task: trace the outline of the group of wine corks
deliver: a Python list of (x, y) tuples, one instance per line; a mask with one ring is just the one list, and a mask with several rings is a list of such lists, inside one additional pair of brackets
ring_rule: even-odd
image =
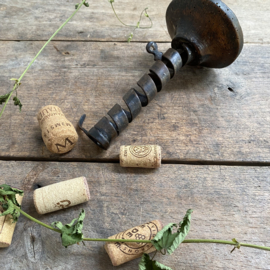
[[(49, 105), (42, 108), (38, 113), (37, 117), (42, 133), (42, 137), (45, 144), (49, 151), (60, 154), (66, 153), (72, 150), (76, 144), (78, 140), (78, 135), (74, 127), (70, 121), (68, 121), (60, 108), (53, 105)], [(155, 168), (159, 168), (161, 165), (161, 147), (157, 145), (133, 145), (129, 146), (121, 146), (120, 151), (120, 166), (125, 167)]]
[[(64, 181), (36, 189), (33, 195), (34, 204), (36, 209), (39, 214), (44, 214), (68, 208), (86, 202), (90, 200), (90, 193), (87, 181), (85, 177), (80, 177), (70, 180)], [(151, 243), (127, 243), (111, 242), (105, 244), (105, 248), (114, 266), (117, 266), (139, 257), (144, 253), (150, 253), (156, 250)], [(109, 239), (152, 240), (163, 227), (160, 221), (156, 220), (137, 226), (109, 237)], [(16, 224), (12, 219), (10, 214), (6, 216), (0, 217), (0, 248), (8, 247), (11, 243)], [(15, 195), (19, 204), (22, 204), (23, 196)]]
[[(34, 204), (36, 209), (39, 214), (45, 214), (74, 206), (86, 202), (90, 200), (90, 194), (88, 185), (85, 176), (73, 179), (46, 186), (35, 190), (33, 196)], [(39, 112), (37, 117), (42, 133), (43, 140), (46, 146), (51, 152), (61, 154), (66, 153), (73, 149), (78, 139), (77, 133), (71, 122), (67, 120), (65, 116), (59, 107), (53, 105), (49, 105), (42, 108)], [(130, 146), (121, 146), (120, 151), (120, 166), (125, 167), (152, 168), (157, 168), (161, 166), (161, 147), (156, 145), (134, 145)], [(144, 253), (150, 253), (156, 250), (151, 243), (135, 243), (111, 242), (105, 244), (105, 248), (114, 266), (117, 266), (139, 257)], [(150, 240), (154, 238), (157, 232), (161, 230), (163, 226), (160, 221), (156, 220), (135, 227), (112, 236), (108, 239), (123, 239), (146, 240)], [(12, 238), (16, 224), (12, 220), (10, 215), (0, 217), (0, 247), (7, 247), (11, 244)], [(23, 197), (18, 195), (16, 200), (21, 204)]]

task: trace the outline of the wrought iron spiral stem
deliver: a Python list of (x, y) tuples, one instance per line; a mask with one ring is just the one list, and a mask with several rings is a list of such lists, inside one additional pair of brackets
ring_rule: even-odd
[(158, 45), (154, 42), (149, 42), (146, 47), (147, 52), (153, 54), (155, 62), (149, 70), (149, 73), (144, 74), (137, 84), (140, 88), (142, 92), (132, 88), (125, 94), (123, 98), (128, 108), (128, 110), (123, 109), (119, 104), (115, 104), (107, 114), (109, 117), (104, 116), (97, 124), (88, 131), (82, 126), (86, 116), (85, 114), (81, 117), (78, 124), (85, 134), (100, 147), (107, 150), (113, 138), (119, 135), (136, 117), (140, 112), (143, 107), (147, 106), (150, 101), (153, 100), (157, 93), (161, 91), (168, 81), (169, 82), (182, 67), (192, 61), (193, 57), (193, 53), (187, 45), (183, 44), (180, 50), (176, 50), (171, 48), (167, 50), (164, 54), (158, 51)]

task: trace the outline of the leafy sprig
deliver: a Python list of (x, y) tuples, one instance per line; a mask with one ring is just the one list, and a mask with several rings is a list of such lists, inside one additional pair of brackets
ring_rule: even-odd
[(10, 187), (9, 185), (3, 184), (4, 185), (0, 185), (0, 205), (3, 210), (3, 212), (0, 216), (11, 215), (12, 220), (13, 218), (13, 222), (17, 222), (19, 215), (20, 217), (20, 211), (19, 213), (18, 209), (14, 206), (21, 207), (16, 198), (17, 195), (22, 196), (24, 195), (23, 191), (15, 188)]
[[(16, 96), (13, 98), (14, 104), (15, 106), (19, 106), (20, 112), (21, 110), (23, 105), (18, 97), (17, 92), (18, 89), (21, 84), (21, 81), (24, 76), (28, 70), (35, 61), (36, 59), (43, 50), (55, 36), (70, 20), (77, 12), (82, 6), (89, 7), (89, 3), (84, 0), (81, 1), (83, 2), (75, 4), (75, 10), (71, 16), (63, 23), (49, 39), (44, 45), (33, 59), (29, 64), (22, 74), (19, 79), (10, 79), (15, 81), (12, 91), (11, 91), (6, 94), (0, 96), (0, 105), (4, 103), (4, 105), (0, 113), (0, 118), (1, 118), (5, 110), (6, 106), (14, 92), (16, 92)], [(139, 20), (136, 25), (128, 25), (123, 22), (119, 17), (116, 12), (113, 5), (114, 1), (115, 0), (109, 0), (110, 3), (114, 13), (118, 20), (124, 25), (130, 27), (134, 27), (134, 30), (130, 33), (128, 38), (127, 40), (129, 43), (132, 39), (134, 35), (134, 31), (139, 28), (144, 29), (151, 28), (153, 24), (151, 19), (147, 12), (147, 8), (144, 9), (141, 14)], [(140, 26), (143, 15), (143, 14), (150, 20), (151, 24), (151, 25), (146, 27), (142, 27)]]
[[(154, 245), (156, 249), (164, 255), (161, 250), (165, 250), (168, 254), (172, 254), (181, 243), (210, 243), (230, 245), (234, 246), (233, 252), (236, 248), (247, 247), (270, 251), (270, 247), (261, 246), (238, 242), (235, 238), (231, 241), (221, 240), (197, 239), (192, 239), (184, 240), (190, 229), (191, 216), (192, 210), (188, 210), (182, 221), (178, 224), (174, 223), (167, 224), (160, 232), (159, 231), (153, 240), (116, 239), (108, 239), (84, 238), (82, 232), (85, 215), (85, 211), (81, 210), (78, 218), (73, 219), (71, 223), (64, 225), (60, 222), (53, 222), (52, 227), (38, 220), (24, 212), (21, 207), (16, 198), (17, 195), (23, 195), (23, 191), (9, 186), (5, 184), (0, 186), (0, 206), (5, 210), (0, 216), (11, 215), (14, 221), (17, 221), (20, 213), (29, 219), (46, 228), (61, 234), (62, 241), (62, 245), (66, 247), (83, 241), (108, 242), (150, 243)], [(172, 270), (171, 268), (156, 261), (147, 254), (143, 254), (139, 266), (139, 270)], [(175, 233), (172, 232), (176, 229)]]
[(61, 231), (62, 245), (65, 247), (78, 243), (82, 241), (83, 241), (83, 235), (82, 231), (83, 227), (83, 221), (85, 217), (85, 211), (82, 209), (80, 214), (78, 218), (73, 219), (71, 223), (66, 225), (63, 225), (62, 222), (53, 222), (51, 225), (57, 228)]
[(19, 106), (19, 107), (21, 111), (22, 105), (22, 104), (17, 95), (17, 91), (20, 85), (21, 85), (21, 81), (24, 76), (40, 54), (43, 50), (56, 35), (70, 20), (79, 10), (82, 6), (83, 5), (85, 5), (87, 7), (90, 5), (85, 1), (87, 0), (82, 0), (82, 2), (81, 3), (76, 5), (75, 8), (76, 9), (68, 19), (61, 25), (49, 39), (43, 46), (37, 54), (29, 64), (22, 74), (19, 78), (20, 79), (10, 79), (12, 80), (16, 81), (15, 82), (13, 89), (8, 93), (1, 96), (0, 97), (0, 104), (4, 103), (4, 107), (2, 109), (0, 114), (0, 118), (2, 116), (8, 102), (14, 92), (16, 91), (16, 95), (13, 99), (14, 103), (15, 106)]
[[(152, 243), (157, 250), (160, 251), (164, 249), (167, 253), (171, 255), (175, 250), (184, 240), (188, 233), (190, 229), (191, 213), (194, 211), (190, 209), (186, 212), (186, 214), (182, 222), (178, 223), (180, 224), (178, 225), (174, 223), (171, 223), (167, 225), (159, 232), (157, 234), (153, 240), (152, 239)], [(177, 228), (177, 232), (173, 233), (173, 228)]]
[[(178, 225), (174, 223), (167, 224), (161, 231), (160, 230), (151, 242), (156, 249), (158, 251), (162, 253), (162, 249), (165, 251), (164, 255), (167, 253), (171, 255), (178, 247), (184, 240), (188, 233), (190, 229), (191, 214), (194, 210), (189, 209), (186, 214), (182, 221)], [(139, 270), (172, 270), (172, 269), (150, 258), (148, 254), (144, 254), (140, 262), (139, 266)], [(175, 227), (178, 230), (174, 233), (172, 232)]]

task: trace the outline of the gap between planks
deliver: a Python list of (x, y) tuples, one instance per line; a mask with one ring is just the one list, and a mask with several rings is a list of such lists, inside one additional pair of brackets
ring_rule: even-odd
[[(178, 165), (176, 164), (183, 165), (192, 165), (199, 166), (197, 165), (206, 166), (231, 166), (240, 167), (238, 166), (247, 167), (270, 167), (270, 162), (250, 161), (240, 162), (242, 161), (221, 161), (199, 160), (168, 160), (164, 159), (166, 160), (162, 160), (162, 164), (164, 165), (168, 164), (173, 165), (173, 164)], [(70, 163), (113, 163), (111, 164), (119, 163), (119, 159), (87, 159), (71, 158), (67, 159), (63, 158), (59, 159), (55, 158), (51, 159), (52, 158), (33, 158), (15, 157), (17, 158), (11, 157), (2, 157), (1, 156), (0, 161), (18, 161), (41, 162), (58, 162), (65, 163), (63, 162)]]
[[(121, 40), (117, 41), (99, 40), (78, 40), (62, 40), (54, 39), (50, 41), (57, 42), (77, 42), (96, 43), (129, 43), (126, 41)], [(48, 39), (40, 40), (31, 39), (23, 40), (18, 40), (0, 39), (0, 42), (46, 42), (47, 40)], [(269, 45), (270, 43), (270, 42), (244, 42), (244, 44), (253, 45)], [(150, 40), (148, 41), (144, 40), (140, 41), (136, 40), (137, 41), (133, 41), (129, 42), (132, 44), (133, 43), (137, 44), (140, 43), (146, 43), (150, 42)], [(171, 40), (166, 41), (152, 40), (154, 41), (161, 44), (164, 43), (171, 43)]]

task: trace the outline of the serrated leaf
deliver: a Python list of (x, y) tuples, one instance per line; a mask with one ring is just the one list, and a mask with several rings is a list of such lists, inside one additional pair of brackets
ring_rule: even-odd
[[(178, 223), (180, 224), (178, 225), (174, 223), (171, 223), (167, 225), (159, 232), (157, 234), (151, 242), (155, 247), (158, 251), (164, 249), (170, 254), (172, 254), (179, 245), (183, 242), (189, 231), (190, 227), (191, 213), (194, 211), (190, 209), (186, 212), (186, 214), (182, 222)], [(173, 227), (177, 228), (177, 232), (173, 233)]]
[(147, 254), (143, 254), (142, 258), (139, 264), (139, 270), (172, 270), (171, 268), (164, 265), (156, 261), (151, 260), (149, 255)]
[(1, 95), (0, 98), (0, 104), (1, 104), (6, 102), (11, 92), (8, 93), (4, 95)]
[(14, 205), (21, 207), (16, 198), (16, 196), (17, 194), (21, 196), (23, 196), (23, 191), (15, 188), (10, 187), (9, 185), (3, 184), (4, 185), (0, 185), (0, 204), (4, 212), (0, 215), (0, 216), (11, 215), (14, 222), (16, 222), (17, 221), (19, 216), (20, 216), (20, 212), (16, 209), (15, 209)]
[(1, 216), (11, 215), (13, 220), (13, 222), (17, 222), (18, 219), (20, 215), (20, 212), (16, 209), (15, 209), (14, 205), (11, 200), (8, 200), (6, 204), (3, 204), (1, 205), (2, 207), (5, 211), (1, 214), (0, 215)]
[(15, 106), (19, 106), (20, 112), (22, 107), (23, 106), (20, 101), (18, 97), (16, 95), (13, 99), (14, 103)]
[(20, 207), (20, 204), (17, 202), (16, 195), (17, 194), (21, 196), (23, 196), (24, 193), (23, 190), (18, 190), (20, 189), (13, 188), (6, 184), (2, 184), (1, 186), (0, 184), (0, 198), (1, 198), (5, 200), (3, 201), (7, 201), (8, 200), (4, 199), (4, 195), (5, 196), (9, 197), (7, 199), (11, 200), (15, 205)]
[(85, 217), (85, 211), (82, 209), (80, 213), (78, 218), (73, 219), (71, 223), (66, 225), (64, 225), (60, 222), (53, 222), (52, 225), (53, 226), (57, 228), (61, 231), (62, 245), (66, 247), (80, 242), (82, 241), (83, 237), (82, 228), (83, 230), (83, 221)]

